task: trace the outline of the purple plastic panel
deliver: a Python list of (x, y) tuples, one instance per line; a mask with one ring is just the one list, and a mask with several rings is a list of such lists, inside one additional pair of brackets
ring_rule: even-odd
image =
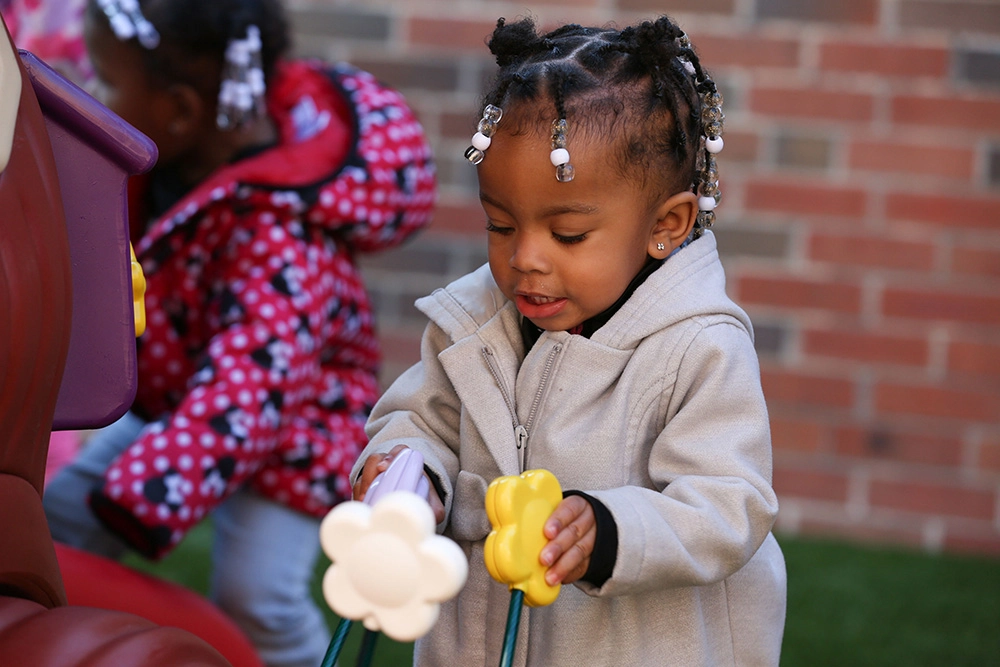
[(53, 430), (95, 428), (110, 424), (127, 411), (136, 395), (137, 373), (126, 188), (129, 176), (146, 172), (155, 164), (157, 153), (155, 143), (27, 51), (19, 52), (45, 118), (58, 171), (69, 239), (73, 282), (72, 326), (69, 353), (62, 381), (53, 424)]

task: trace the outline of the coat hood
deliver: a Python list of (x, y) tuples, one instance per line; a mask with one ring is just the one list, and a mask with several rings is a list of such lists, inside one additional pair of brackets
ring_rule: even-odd
[(292, 207), (302, 221), (335, 231), (356, 250), (369, 251), (392, 246), (407, 236), (399, 230), (423, 227), (430, 218), (435, 198), (435, 171), (431, 151), (421, 127), (400, 93), (383, 85), (372, 75), (345, 63), (329, 66), (315, 61), (292, 61), (280, 64), (269, 87), (268, 109), (279, 130), (279, 144), (221, 169), (170, 208), (151, 228), (136, 250), (140, 252), (214, 202), (227, 198), (244, 198), (260, 192), (269, 192), (274, 205)]

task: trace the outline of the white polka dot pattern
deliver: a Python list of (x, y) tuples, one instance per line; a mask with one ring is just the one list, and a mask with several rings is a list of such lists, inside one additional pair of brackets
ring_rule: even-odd
[[(378, 351), (367, 293), (352, 259), (354, 253), (394, 246), (428, 223), (435, 196), (435, 169), (421, 128), (399, 94), (384, 87), (369, 74), (344, 65), (325, 71), (306, 63), (290, 63), (271, 88), (279, 98), (272, 106), (283, 140), (278, 146), (220, 170), (156, 221), (135, 247), (147, 278), (147, 331), (139, 341), (137, 411), (161, 417), (108, 470), (102, 494), (107, 502), (132, 514), (143, 528), (153, 556), (163, 555), (233, 490), (245, 484), (293, 508), (320, 517), (351, 494), (347, 474), (366, 441), (363, 426), (377, 395)], [(321, 126), (299, 112), (306, 107), (342, 120)], [(313, 122), (314, 133), (304, 132), (296, 123)]]

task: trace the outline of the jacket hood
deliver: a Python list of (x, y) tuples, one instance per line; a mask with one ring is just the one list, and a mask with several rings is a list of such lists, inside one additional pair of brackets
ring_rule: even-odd
[(136, 251), (141, 251), (215, 201), (232, 196), (241, 198), (260, 191), (270, 192), (273, 205), (292, 207), (303, 221), (339, 232), (357, 250), (378, 250), (401, 241), (400, 228), (417, 228), (426, 224), (433, 210), (436, 182), (432, 154), (422, 128), (400, 93), (381, 84), (374, 76), (345, 63), (329, 66), (315, 61), (292, 61), (279, 64), (268, 91), (268, 110), (278, 127), (279, 144), (220, 169), (179, 201), (154, 224)]
[[(726, 295), (724, 270), (719, 260), (714, 234), (707, 230), (701, 237), (673, 256), (643, 282), (610, 320), (593, 334), (592, 340), (617, 349), (631, 349), (653, 333), (683, 320), (698, 316), (729, 315), (738, 321), (752, 338), (753, 332), (749, 316)], [(456, 341), (472, 334), (494, 317), (520, 318), (515, 305), (504, 296), (495, 282), (487, 265), (416, 302), (417, 307)]]

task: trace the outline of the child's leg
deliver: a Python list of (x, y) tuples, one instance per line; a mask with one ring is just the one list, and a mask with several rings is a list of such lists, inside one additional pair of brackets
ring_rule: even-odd
[(271, 667), (316, 667), (321, 663), (330, 640), (329, 629), (320, 611), (311, 598), (309, 586), (320, 551), (318, 519), (290, 509), (244, 488), (232, 496), (212, 513), (215, 531), (210, 597), (237, 622), (256, 647), (263, 661)]
[(127, 413), (120, 420), (94, 433), (73, 460), (62, 468), (46, 486), (43, 495), (43, 504), (52, 535), (55, 541), (113, 559), (120, 559), (127, 548), (123, 542), (103, 527), (90, 510), (87, 500), (88, 493), (103, 482), (104, 473), (111, 461), (135, 441), (145, 422), (131, 413)]

